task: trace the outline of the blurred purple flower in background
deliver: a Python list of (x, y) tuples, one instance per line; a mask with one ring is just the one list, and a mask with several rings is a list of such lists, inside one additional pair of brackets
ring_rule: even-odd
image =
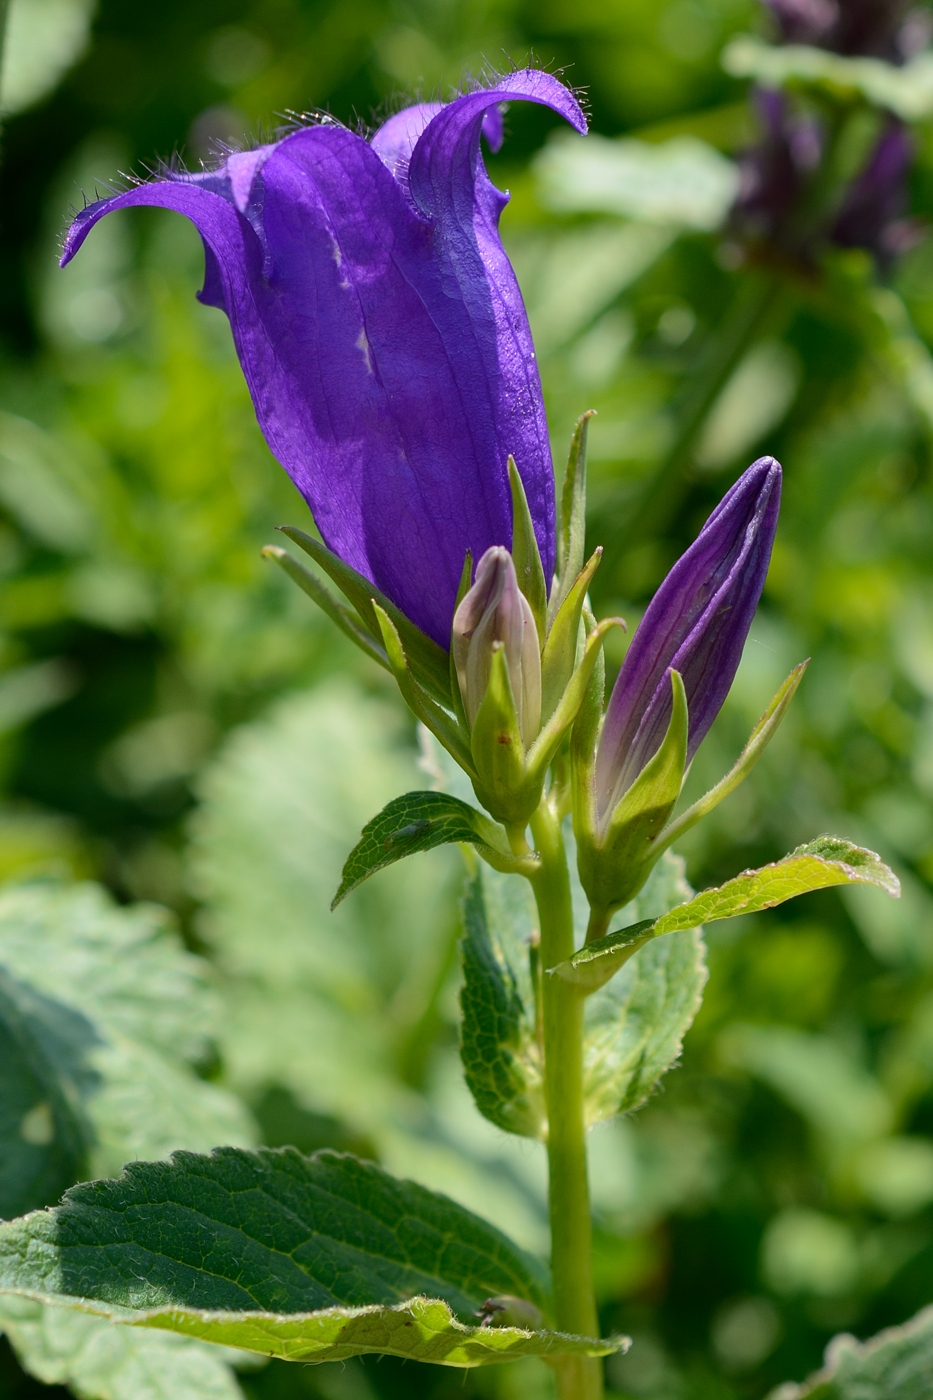
[(382, 591), (418, 626), (446, 649), (466, 550), (477, 560), (493, 545), (512, 546), (512, 509), (506, 460), (511, 452), (522, 476), (547, 579), (555, 566), (555, 514), (553, 472), (537, 364), (521, 293), (497, 232), (506, 198), (487, 177), (480, 149), (481, 131), (495, 150), (502, 141), (501, 104), (517, 98), (550, 106), (583, 132), (586, 118), (571, 92), (549, 73), (525, 69), (499, 78), (491, 88), (465, 93), (448, 104), (421, 104), (394, 115), (368, 140), (334, 123), (300, 128), (272, 144), (228, 156), (220, 168), (195, 174), (177, 172), (91, 205), (77, 216), (67, 237), (62, 264), (68, 263), (100, 216), (136, 204), (170, 208), (191, 218), (204, 241), (206, 268), (201, 300), (226, 311), (263, 433), (272, 451), (305, 497), (327, 546)]
[(597, 752), (595, 782), (598, 821), (605, 822), (662, 743), (672, 714), (671, 669), (681, 673), (689, 710), (688, 764), (708, 731), (732, 686), (767, 573), (777, 526), (781, 489), (781, 467), (772, 457), (763, 457), (750, 466), (712, 513), (694, 543), (675, 564), (650, 603), (636, 631), (611, 694)]
[(926, 12), (911, 7), (910, 0), (764, 0), (775, 19), (783, 42), (814, 45), (848, 56), (873, 56), (901, 64), (926, 44), (929, 36), (929, 17)]

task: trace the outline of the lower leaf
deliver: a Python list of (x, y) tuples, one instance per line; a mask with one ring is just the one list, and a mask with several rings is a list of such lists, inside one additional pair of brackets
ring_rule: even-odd
[(513, 1296), (541, 1309), (546, 1305), (546, 1274), (537, 1262), (490, 1225), (448, 1199), (349, 1156), (326, 1151), (306, 1158), (292, 1148), (252, 1151), (221, 1147), (208, 1156), (177, 1152), (171, 1162), (131, 1163), (120, 1178), (72, 1187), (59, 1206), (0, 1226), (0, 1292), (68, 1306), (133, 1325), (158, 1328), (286, 1359), (326, 1361), (376, 1351), (454, 1366), (472, 1366), (517, 1356), (604, 1355), (626, 1344), (514, 1327), (492, 1327), (475, 1323), (489, 1297)]

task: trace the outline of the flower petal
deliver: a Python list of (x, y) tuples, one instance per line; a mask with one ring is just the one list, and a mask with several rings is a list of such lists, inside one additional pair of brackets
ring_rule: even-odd
[(537, 363), (521, 292), (497, 231), (499, 217), (508, 197), (491, 184), (482, 161), (479, 136), (487, 113), (513, 98), (551, 106), (580, 131), (586, 131), (586, 119), (574, 95), (552, 75), (534, 70), (521, 70), (498, 79), (494, 88), (468, 93), (454, 100), (430, 121), (412, 153), (408, 175), (410, 192), (420, 209), (434, 221), (434, 252), (450, 283), (448, 298), (449, 324), (441, 330), (447, 343), (466, 330), (471, 340), (461, 348), (465, 359), (497, 368), (482, 388), (493, 397), (501, 447), (514, 456), (526, 491), (547, 581), (553, 576), (556, 549), (553, 471)]
[[(334, 125), (300, 129), (272, 147), (230, 157), (220, 170), (147, 184), (91, 206), (78, 216), (67, 239), (63, 264), (71, 258), (96, 220), (114, 209), (145, 203), (175, 209), (195, 222), (207, 248), (203, 300), (226, 309), (261, 427), (270, 447), (307, 500), (327, 546), (374, 583), (416, 624), (446, 649), (464, 556), (511, 543), (511, 504), (506, 463), (510, 450), (518, 460), (549, 573), (555, 556), (553, 477), (538, 377), (524, 307), (489, 213), (504, 201), (486, 178), (478, 148), (484, 114), (512, 95), (550, 103), (582, 124), (579, 106), (555, 78), (533, 74), (512, 74), (491, 92), (469, 94), (432, 116), (427, 108), (411, 110), (382, 129), (379, 152), (354, 133)], [(418, 208), (384, 161), (397, 166), (410, 140), (438, 212)]]

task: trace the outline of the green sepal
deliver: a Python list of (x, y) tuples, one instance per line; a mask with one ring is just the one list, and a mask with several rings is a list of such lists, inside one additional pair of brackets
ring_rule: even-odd
[(583, 656), (565, 689), (555, 712), (544, 726), (528, 752), (527, 761), (529, 772), (543, 777), (559, 746), (577, 719), (587, 694), (590, 680), (601, 654), (602, 643), (605, 636), (613, 628), (626, 625), (620, 618), (609, 618), (603, 620), (594, 627), (587, 638)]
[(544, 646), (547, 617), (547, 586), (534, 527), (522, 481), (513, 457), (509, 455), (508, 468), (512, 502), (513, 528), (511, 553), (521, 591), (528, 602), (535, 620), (540, 646)]
[[(570, 746), (573, 827), (577, 842), (593, 842), (596, 836), (595, 769), (596, 747), (603, 716), (605, 696), (605, 657), (601, 648), (595, 662), (580, 712), (572, 728)], [(592, 613), (585, 607), (582, 620), (588, 637), (597, 625)]]
[(682, 678), (677, 671), (671, 670), (672, 710), (667, 732), (658, 750), (617, 804), (602, 832), (597, 832), (595, 841), (581, 840), (578, 849), (578, 861), (581, 880), (595, 915), (605, 915), (629, 901), (638, 891), (657, 858), (652, 849), (652, 844), (663, 828), (680, 794), (685, 771), (689, 725), (688, 705)]
[(550, 616), (555, 616), (583, 567), (585, 552), (586, 472), (587, 441), (589, 421), (595, 414), (595, 410), (588, 410), (577, 420), (572, 437), (562, 491), (560, 528), (558, 535), (558, 585), (553, 589), (550, 605)]
[[(449, 670), (450, 694), (456, 716), (465, 731), (469, 732), (469, 725), (456, 668), (453, 646), (451, 645), (449, 656)], [(455, 601), (454, 615), (470, 588), (473, 574), (473, 562), (472, 551), (467, 550)]]
[(701, 798), (666, 827), (653, 843), (652, 850), (659, 855), (712, 810), (744, 781), (755, 765), (779, 727), (809, 664), (809, 658), (794, 668), (773, 698), (764, 714), (755, 727), (735, 764), (721, 780)]
[(403, 643), (415, 680), (439, 705), (451, 705), (449, 662), (447, 653), (405, 616), (378, 588), (343, 561), (318, 540), (296, 526), (280, 526), (280, 530), (307, 553), (327, 574), (356, 610), (377, 643), (381, 640), (381, 630), (374, 611), (374, 604), (378, 604), (392, 621)]
[(260, 552), (262, 557), (275, 562), (321, 609), (350, 640), (387, 671), (391, 671), (386, 653), (343, 605), (337, 601), (323, 583), (310, 571), (279, 546), (267, 545)]
[(431, 730), (451, 755), (472, 778), (474, 770), (466, 738), (454, 719), (420, 688), (413, 677), (401, 639), (393, 621), (378, 602), (373, 600), (372, 607), (383, 641), (390, 667), (403, 698), (414, 715)]
[(900, 884), (896, 876), (876, 853), (839, 838), (824, 835), (790, 853), (780, 860), (755, 870), (745, 871), (723, 885), (702, 892), (654, 920), (643, 921), (589, 943), (571, 959), (558, 965), (553, 972), (589, 993), (604, 985), (647, 939), (770, 908), (802, 894), (838, 885), (865, 884), (880, 888), (893, 897), (900, 897)]
[(574, 670), (577, 658), (581, 616), (588, 589), (601, 559), (603, 550), (599, 547), (578, 575), (551, 623), (542, 655), (542, 722), (546, 723), (554, 711)]
[(349, 893), (377, 872), (406, 857), (447, 844), (468, 843), (494, 868), (505, 873), (533, 874), (539, 864), (535, 856), (517, 857), (510, 850), (506, 833), (485, 815), (460, 799), (441, 792), (417, 791), (395, 798), (364, 826), (360, 840), (348, 856), (343, 869), (341, 884), (330, 906), (334, 910)]
[(527, 789), (525, 753), (504, 648), (500, 642), (493, 645), (488, 685), (473, 726), (471, 736), (472, 759), (476, 774), (474, 786), (480, 801), (497, 819), (509, 825), (525, 825), (538, 805), (540, 791), (529, 793)]

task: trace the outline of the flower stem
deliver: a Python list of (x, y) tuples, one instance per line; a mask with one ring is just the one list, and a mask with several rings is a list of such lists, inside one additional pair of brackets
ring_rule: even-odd
[[(540, 923), (545, 1064), (545, 1092), (549, 1127), (548, 1150), (554, 1321), (558, 1330), (593, 1337), (599, 1334), (592, 1278), (591, 1226), (586, 1159), (583, 1084), (584, 998), (577, 989), (560, 978), (548, 976), (547, 970), (573, 955), (574, 939), (569, 872), (559, 816), (546, 799), (530, 822), (541, 864), (532, 882)], [(600, 1400), (603, 1395), (602, 1364), (598, 1359), (574, 1356), (555, 1364), (560, 1400)]]

